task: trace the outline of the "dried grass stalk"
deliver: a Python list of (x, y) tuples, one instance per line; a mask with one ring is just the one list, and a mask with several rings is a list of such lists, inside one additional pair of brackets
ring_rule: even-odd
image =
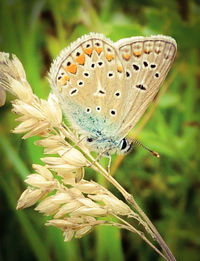
[[(69, 129), (62, 120), (62, 112), (55, 96), (50, 94), (47, 101), (39, 98), (34, 95), (30, 86), (26, 79), (25, 72), (21, 63), (14, 54), (10, 60), (8, 53), (0, 53), (0, 93), (2, 96), (0, 103), (3, 104), (5, 99), (5, 90), (11, 92), (16, 98), (13, 102), (13, 112), (19, 115), (19, 125), (12, 131), (15, 133), (24, 133), (23, 139), (38, 135), (41, 139), (35, 144), (44, 148), (44, 154), (49, 155), (40, 159), (44, 162), (44, 166), (33, 164), (33, 168), (35, 173), (28, 175), (25, 181), (29, 186), (22, 194), (18, 201), (17, 209), (21, 209), (29, 207), (36, 204), (35, 210), (52, 218), (45, 224), (57, 227), (63, 231), (64, 241), (70, 241), (74, 235), (78, 239), (93, 230), (96, 226), (103, 225), (115, 226), (122, 229), (125, 229), (137, 234), (166, 260), (175, 260), (167, 246), (153, 225), (136, 203), (133, 197), (124, 190), (121, 186), (92, 156), (89, 151), (82, 142), (82, 138), (73, 130)], [(120, 200), (104, 187), (93, 181), (88, 181), (84, 179), (84, 167), (89, 166), (102, 175), (118, 189), (127, 201), (131, 204), (132, 208), (126, 203)], [(149, 241), (145, 235), (131, 224), (134, 219), (151, 237), (157, 241), (163, 250), (164, 254), (154, 245)]]

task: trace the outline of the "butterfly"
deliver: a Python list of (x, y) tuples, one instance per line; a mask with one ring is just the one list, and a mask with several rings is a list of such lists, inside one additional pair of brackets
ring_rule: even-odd
[(85, 137), (85, 144), (89, 149), (98, 153), (109, 155), (115, 153), (124, 154), (131, 150), (132, 145), (126, 137), (129, 132), (136, 124), (144, 112), (159, 90), (174, 60), (177, 48), (176, 41), (172, 38), (167, 36), (159, 35), (147, 37), (132, 37), (113, 42), (102, 34), (90, 33), (79, 38), (68, 47), (61, 51), (60, 55), (55, 59), (51, 66), (49, 74), (49, 80), (53, 91), (60, 103), (64, 113), (74, 129)]

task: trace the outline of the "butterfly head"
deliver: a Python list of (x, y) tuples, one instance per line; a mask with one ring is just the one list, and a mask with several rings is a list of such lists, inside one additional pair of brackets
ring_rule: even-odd
[(132, 143), (131, 143), (125, 138), (124, 138), (118, 142), (116, 140), (110, 139), (103, 140), (103, 142), (102, 143), (102, 139), (96, 139), (91, 137), (87, 137), (86, 142), (88, 147), (90, 147), (90, 148), (98, 153), (102, 153), (106, 155), (110, 155), (116, 152), (116, 153), (120, 155), (127, 154), (132, 148)]
[(119, 154), (125, 154), (129, 152), (132, 148), (132, 143), (131, 143), (125, 138), (124, 138), (120, 141), (117, 152)]

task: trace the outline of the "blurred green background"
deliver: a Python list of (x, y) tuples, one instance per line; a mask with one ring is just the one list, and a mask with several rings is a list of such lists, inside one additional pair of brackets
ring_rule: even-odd
[[(115, 177), (134, 197), (156, 226), (178, 260), (186, 260), (195, 261), (200, 260), (200, 172), (200, 110), (200, 54), (199, 50), (200, 42), (200, 0), (171, 0), (167, 1), (151, 0), (120, 1), (108, 0), (97, 1), (65, 0), (28, 1), (24, 0), (0, 0), (0, 50), (16, 54), (23, 64), (29, 81), (34, 91), (39, 97), (46, 98), (50, 89), (46, 76), (52, 59), (56, 57), (61, 49), (82, 35), (91, 31), (100, 32), (115, 41), (121, 38), (140, 35), (165, 34), (175, 38), (178, 45), (178, 52), (177, 57), (164, 85), (165, 91), (150, 119), (139, 133), (138, 138), (142, 143), (161, 154), (161, 159), (154, 158), (140, 147), (136, 148), (119, 163), (119, 159), (114, 157)], [(99, 228), (82, 239), (64, 243), (62, 233), (57, 229), (44, 226), (45, 218), (31, 208), (21, 211), (16, 211), (16, 202), (25, 187), (23, 180), (32, 171), (31, 164), (40, 162), (43, 150), (33, 145), (34, 138), (22, 142), (20, 135), (11, 134), (10, 130), (16, 126), (15, 117), (11, 112), (11, 104), (12, 96), (8, 95), (6, 105), (0, 109), (0, 217), (1, 223), (0, 242), (0, 260), (39, 260), (43, 261), (56, 260), (94, 260), (98, 261), (111, 260), (117, 261), (128, 260), (162, 260), (154, 251), (135, 235), (128, 232), (106, 227)], [(90, 177), (96, 175), (89, 172)]]

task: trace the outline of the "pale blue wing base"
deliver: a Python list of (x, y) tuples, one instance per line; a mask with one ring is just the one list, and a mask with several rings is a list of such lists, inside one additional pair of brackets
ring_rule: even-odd
[(121, 138), (116, 136), (115, 130), (120, 126), (114, 123), (110, 124), (108, 119), (94, 113), (89, 114), (83, 110), (80, 106), (69, 101), (64, 100), (64, 101), (60, 100), (64, 112), (67, 116), (67, 120), (71, 123), (72, 127), (77, 130), (79, 134), (83, 134), (86, 138), (85, 142), (89, 142), (90, 147), (95, 151), (104, 153), (112, 151), (115, 151), (120, 148)]

